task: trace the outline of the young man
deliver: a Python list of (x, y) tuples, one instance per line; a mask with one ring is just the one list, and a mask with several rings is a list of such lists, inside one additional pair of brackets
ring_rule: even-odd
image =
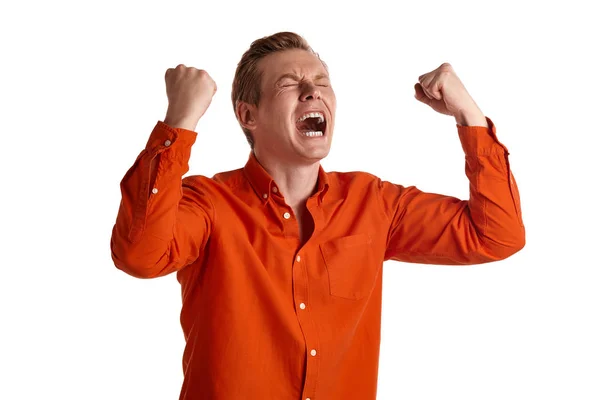
[(244, 168), (210, 177), (182, 175), (186, 174), (197, 123), (209, 106), (217, 86), (205, 71), (180, 65), (165, 74), (169, 107), (164, 121), (158, 121), (145, 147), (121, 182), (122, 198), (111, 241), (112, 256), (116, 267), (138, 278), (153, 278), (176, 272), (182, 287), (181, 324), (187, 341), (183, 357), (184, 380), (180, 399), (240, 400), (291, 399), (301, 400), (376, 399), (380, 331), (382, 268), (384, 260), (442, 264), (474, 264), (506, 259), (526, 244), (517, 187), (510, 170), (507, 150), (498, 140), (493, 122), (484, 116), (448, 63), (418, 78), (415, 97), (438, 112), (453, 116), (466, 157), (466, 173), (470, 183), (470, 199), (465, 201), (387, 182), (366, 173), (326, 173), (319, 163), (329, 152), (334, 131), (336, 100), (325, 64), (299, 35), (283, 32), (255, 41), (239, 62), (233, 83), (232, 98), (235, 114), (253, 150)]

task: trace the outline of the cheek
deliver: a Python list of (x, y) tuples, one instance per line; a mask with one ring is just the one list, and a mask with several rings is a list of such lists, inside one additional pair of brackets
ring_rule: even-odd
[(330, 94), (330, 98), (334, 106), (336, 103), (336, 96), (333, 90), (331, 90)]
[(297, 106), (296, 101), (297, 100), (296, 95), (287, 91), (279, 91), (271, 98), (265, 104), (264, 118), (270, 121), (269, 125), (273, 125), (279, 127), (295, 127), (294, 123), (291, 121)]

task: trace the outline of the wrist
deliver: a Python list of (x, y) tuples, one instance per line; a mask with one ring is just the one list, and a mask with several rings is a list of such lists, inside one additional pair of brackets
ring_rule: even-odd
[(487, 127), (488, 125), (486, 118), (482, 111), (477, 107), (473, 109), (465, 110), (460, 110), (455, 116), (456, 123), (463, 126), (480, 126)]
[(195, 131), (198, 121), (199, 120), (187, 118), (178, 118), (167, 115), (163, 122), (173, 128), (180, 128), (192, 131)]

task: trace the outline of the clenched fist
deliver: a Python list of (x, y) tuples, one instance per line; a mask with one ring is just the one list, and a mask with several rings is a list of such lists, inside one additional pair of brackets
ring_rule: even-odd
[(164, 122), (173, 127), (178, 127), (194, 131), (199, 120), (204, 114), (208, 108), (217, 89), (216, 83), (214, 81), (206, 71), (197, 69), (193, 67), (187, 67), (180, 63), (176, 68), (168, 68), (165, 74), (166, 89), (168, 100), (168, 108)]
[(420, 101), (428, 105), (436, 111), (443, 114), (454, 116), (458, 124), (462, 125), (481, 126), (487, 126), (487, 122), (484, 115), (468, 92), (450, 64), (444, 63), (436, 69), (419, 77), (419, 83), (415, 84), (415, 98)]

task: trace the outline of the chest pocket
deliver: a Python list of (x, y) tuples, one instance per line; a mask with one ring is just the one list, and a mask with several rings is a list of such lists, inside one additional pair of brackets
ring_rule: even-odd
[(342, 237), (331, 240), (320, 245), (321, 252), (328, 272), (330, 293), (333, 296), (356, 300), (361, 299), (368, 295), (373, 289), (378, 272), (382, 263), (377, 261), (371, 246), (371, 237), (366, 234), (355, 235)]

